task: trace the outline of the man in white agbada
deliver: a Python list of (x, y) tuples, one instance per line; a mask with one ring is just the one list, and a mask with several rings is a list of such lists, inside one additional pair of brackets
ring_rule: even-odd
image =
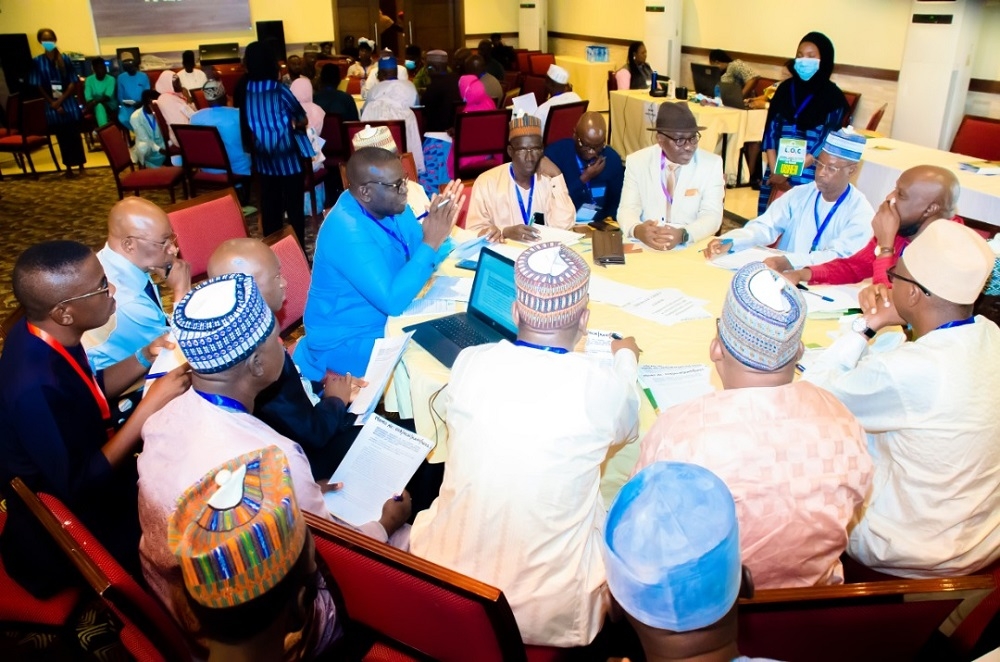
[(409, 80), (398, 78), (398, 66), (394, 57), (388, 54), (379, 60), (377, 74), (379, 82), (369, 91), (360, 117), (361, 121), (404, 120), (406, 125), (406, 136), (407, 148), (413, 155), (418, 172), (424, 171), (424, 162), (419, 129), (412, 107), (419, 104), (419, 96), (414, 85)]
[(533, 114), (541, 121), (543, 132), (547, 121), (548, 114), (553, 106), (582, 101), (582, 99), (577, 93), (573, 92), (569, 83), (569, 73), (563, 68), (553, 63), (547, 71), (546, 88), (550, 96), (548, 100), (541, 104)]

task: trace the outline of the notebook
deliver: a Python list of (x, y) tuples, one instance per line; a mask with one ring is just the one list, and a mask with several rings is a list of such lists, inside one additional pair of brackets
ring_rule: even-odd
[(517, 337), (517, 329), (512, 316), (512, 306), (516, 297), (514, 274), (514, 260), (495, 252), (490, 248), (484, 248), (480, 254), (467, 311), (405, 327), (403, 331), (413, 331), (412, 340), (421, 346), (445, 366), (451, 368), (461, 350), (471, 346), (496, 342), (505, 339), (512, 341)]

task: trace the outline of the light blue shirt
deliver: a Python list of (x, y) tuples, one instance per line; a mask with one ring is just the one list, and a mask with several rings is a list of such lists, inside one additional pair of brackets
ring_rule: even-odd
[[(84, 335), (83, 344), (92, 363), (98, 369), (104, 369), (133, 355), (137, 351), (168, 331), (167, 318), (159, 302), (154, 302), (144, 291), (147, 283), (151, 282), (148, 274), (119, 254), (111, 250), (107, 245), (96, 254), (104, 269), (109, 283), (115, 286), (116, 310), (107, 323), (100, 328), (89, 331)], [(159, 296), (154, 284), (154, 292)]]
[[(119, 102), (118, 119), (121, 124), (128, 127), (131, 114), (141, 107), (141, 96), (143, 91), (151, 89), (149, 78), (145, 72), (137, 71), (135, 75), (130, 75), (124, 71), (117, 76), (117, 94)], [(136, 103), (129, 105), (124, 104), (125, 99)]]
[[(239, 109), (230, 107), (219, 106), (202, 109), (194, 113), (190, 119), (190, 125), (213, 126), (218, 129), (231, 165), (233, 172), (238, 175), (251, 175), (251, 162), (250, 155), (244, 151), (241, 135)], [(220, 170), (206, 169), (206, 172), (215, 173), (220, 173)]]

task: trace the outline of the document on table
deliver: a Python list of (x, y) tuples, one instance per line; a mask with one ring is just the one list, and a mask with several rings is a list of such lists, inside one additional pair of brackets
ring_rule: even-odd
[(710, 318), (712, 316), (702, 307), (708, 302), (698, 299), (694, 299), (675, 289), (667, 288), (651, 291), (646, 295), (622, 307), (626, 312), (667, 326), (690, 320)]
[(591, 302), (604, 303), (621, 307), (629, 304), (650, 293), (650, 291), (630, 285), (624, 284), (591, 273), (589, 285), (589, 297)]
[(469, 301), (473, 282), (473, 278), (450, 276), (437, 276), (429, 288), (422, 297), (424, 299), (434, 299), (465, 302)]
[(708, 262), (713, 266), (735, 271), (752, 262), (759, 261), (763, 261), (768, 258), (785, 254), (781, 251), (767, 248), (757, 247), (753, 247), (744, 250), (712, 258)]
[(690, 365), (640, 365), (638, 371), (640, 383), (656, 412), (714, 391), (710, 381), (710, 368), (702, 364), (692, 364)]
[(487, 237), (476, 237), (462, 242), (451, 252), (450, 257), (454, 258), (456, 261), (469, 260), (477, 262), (482, 248), (488, 245)]
[(413, 334), (410, 332), (400, 336), (376, 339), (372, 351), (364, 378), (369, 384), (362, 388), (347, 411), (358, 415), (354, 425), (364, 425), (373, 412), (383, 394), (394, 369)]
[[(803, 291), (802, 295), (807, 305), (807, 315), (812, 318), (839, 318), (847, 309), (860, 308), (858, 296), (864, 285), (849, 285), (827, 286), (818, 285), (816, 286), (808, 286), (808, 291)], [(823, 297), (833, 300), (827, 302)]]
[(441, 299), (434, 299), (420, 298), (413, 301), (399, 316), (400, 317), (423, 315), (447, 315), (455, 312), (455, 302), (451, 300)]
[(533, 225), (532, 227), (539, 232), (539, 238), (531, 241), (519, 242), (524, 243), (532, 244), (540, 242), (549, 242), (553, 241), (561, 243), (566, 246), (571, 246), (581, 242), (585, 235), (569, 230), (565, 230), (543, 225)]
[(331, 478), (330, 483), (343, 483), (341, 490), (324, 494), (326, 506), (330, 513), (354, 526), (378, 520), (386, 501), (402, 493), (407, 483), (434, 446), (431, 440), (397, 426), (377, 415), (369, 418)]
[(613, 354), (611, 350), (612, 334), (614, 332), (604, 330), (588, 329), (584, 349), (584, 353), (595, 357), (602, 363), (610, 367), (613, 363)]

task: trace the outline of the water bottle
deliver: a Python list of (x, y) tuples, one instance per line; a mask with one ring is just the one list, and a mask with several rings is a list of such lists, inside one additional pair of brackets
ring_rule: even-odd
[(657, 89), (658, 83), (658, 74), (654, 69), (651, 76), (651, 84), (650, 91), (654, 93)]
[(716, 84), (714, 90), (714, 96), (717, 100), (721, 98), (721, 88), (719, 84)]

